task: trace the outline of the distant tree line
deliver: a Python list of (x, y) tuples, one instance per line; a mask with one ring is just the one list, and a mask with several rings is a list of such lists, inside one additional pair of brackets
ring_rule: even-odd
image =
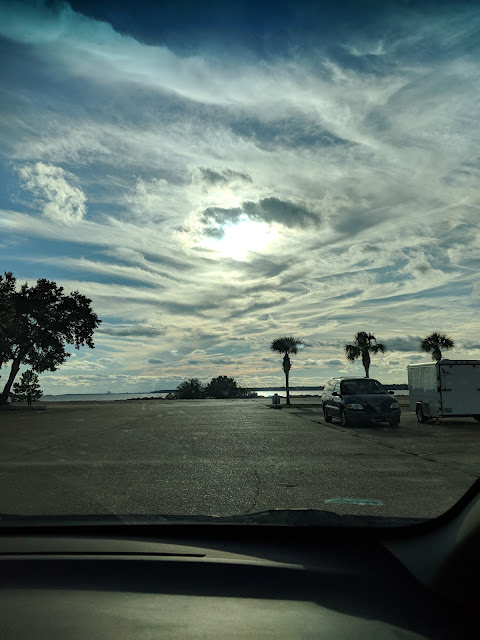
[(197, 378), (192, 378), (179, 384), (176, 389), (167, 395), (167, 399), (188, 399), (211, 398), (221, 399), (232, 398), (244, 398), (257, 397), (257, 393), (249, 389), (239, 387), (233, 378), (222, 375), (211, 379), (208, 384), (204, 384)]

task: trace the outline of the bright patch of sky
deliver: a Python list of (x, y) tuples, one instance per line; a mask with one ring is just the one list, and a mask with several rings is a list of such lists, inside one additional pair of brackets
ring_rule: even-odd
[(335, 375), (362, 375), (361, 363), (346, 363), (342, 348), (360, 330), (372, 331), (389, 349), (373, 359), (371, 375), (385, 382), (406, 382), (406, 364), (426, 358), (419, 353), (420, 338), (433, 331), (446, 331), (457, 343), (451, 357), (480, 358), (478, 333), (480, 244), (479, 218), (480, 136), (480, 15), (474, 3), (365, 3), (275, 3), (208, 3), (86, 2), (20, 2), (0, 0), (1, 103), (0, 163), (0, 270), (14, 272), (20, 282), (46, 277), (90, 297), (102, 323), (95, 336), (96, 349), (82, 349), (57, 371), (40, 376), (44, 392), (141, 391), (174, 387), (184, 378), (228, 375), (249, 386), (282, 385), (281, 359), (268, 352), (273, 338), (294, 334), (307, 345), (293, 360), (291, 384), (318, 385)]

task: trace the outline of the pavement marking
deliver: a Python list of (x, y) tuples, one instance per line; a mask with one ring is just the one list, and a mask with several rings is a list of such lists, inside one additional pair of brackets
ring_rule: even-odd
[(333, 498), (325, 500), (325, 504), (353, 504), (360, 505), (383, 506), (383, 503), (379, 500), (373, 499), (351, 498)]

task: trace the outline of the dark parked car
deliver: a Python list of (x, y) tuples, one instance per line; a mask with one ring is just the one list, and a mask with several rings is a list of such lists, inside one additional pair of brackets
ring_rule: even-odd
[(399, 426), (401, 411), (398, 403), (381, 383), (376, 380), (368, 378), (360, 378), (346, 377), (344, 378), (335, 378), (328, 381), (323, 390), (322, 401), (325, 420), (330, 423), (333, 417), (338, 418), (343, 426), (355, 425), (367, 422), (387, 422), (392, 426)]

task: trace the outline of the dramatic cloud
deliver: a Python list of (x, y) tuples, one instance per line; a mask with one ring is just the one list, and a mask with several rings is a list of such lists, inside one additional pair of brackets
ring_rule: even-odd
[(242, 203), (241, 207), (231, 208), (209, 207), (202, 213), (201, 220), (206, 224), (205, 233), (214, 238), (221, 238), (224, 234), (224, 226), (237, 224), (245, 217), (255, 222), (276, 223), (289, 228), (302, 228), (312, 225), (317, 225), (320, 220), (319, 215), (300, 204), (282, 200), (275, 197), (269, 197), (256, 202), (247, 201)]
[(142, 325), (120, 326), (108, 326), (103, 324), (98, 328), (97, 332), (113, 336), (125, 337), (132, 336), (157, 336), (165, 334), (165, 329), (156, 327)]
[[(95, 351), (82, 352), (60, 371), (43, 375), (46, 389), (121, 390), (164, 388), (190, 376), (208, 380), (223, 365), (244, 386), (282, 385), (281, 356), (274, 358), (268, 349), (273, 338), (293, 334), (304, 340), (305, 349), (294, 362), (291, 381), (298, 385), (319, 384), (339, 372), (360, 373), (362, 365), (344, 360), (344, 347), (361, 329), (373, 332), (390, 350), (372, 360), (372, 375), (388, 382), (405, 382), (408, 362), (426, 360), (417, 348), (422, 337), (435, 330), (448, 332), (457, 343), (451, 357), (475, 357), (478, 344), (479, 177), (480, 16), (469, 3), (444, 4), (428, 15), (413, 3), (384, 3), (381, 12), (347, 3), (336, 11), (300, 6), (293, 23), (279, 5), (273, 30), (270, 16), (257, 11), (255, 37), (248, 21), (236, 14), (231, 32), (203, 28), (210, 16), (184, 30), (185, 16), (170, 9), (180, 28), (172, 30), (162, 3), (152, 3), (152, 20), (146, 19), (140, 6), (133, 17), (124, 6), (106, 15), (96, 3), (81, 3), (83, 14), (63, 2), (11, 2), (0, 3), (0, 32), (3, 58), (0, 156), (0, 237), (2, 268), (12, 270), (20, 281), (46, 277), (88, 296), (103, 322), (95, 336)], [(229, 3), (221, 11), (233, 20)]]

